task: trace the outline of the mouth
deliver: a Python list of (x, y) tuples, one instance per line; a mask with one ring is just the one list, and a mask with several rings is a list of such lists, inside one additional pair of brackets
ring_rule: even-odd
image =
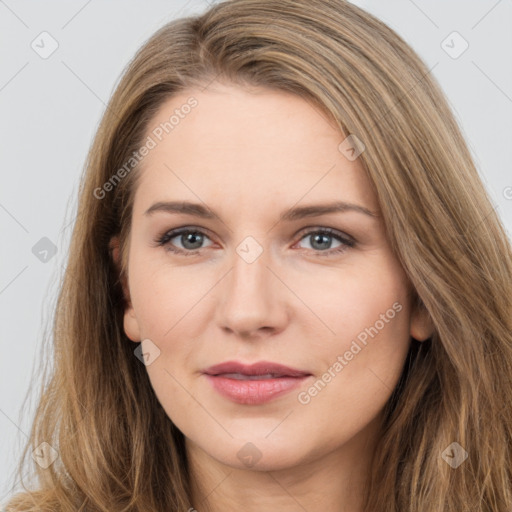
[(215, 390), (224, 397), (239, 404), (252, 405), (263, 404), (280, 396), (298, 387), (312, 374), (308, 372), (278, 364), (264, 361), (250, 365), (246, 365), (234, 361), (230, 361), (210, 367), (203, 372), (206, 377)]
[(214, 376), (223, 375), (228, 375), (238, 376), (247, 377), (268, 378), (293, 377), (301, 377), (311, 375), (309, 372), (290, 367), (277, 363), (266, 361), (262, 361), (249, 365), (244, 364), (236, 361), (228, 361), (207, 368), (203, 373)]
[(247, 375), (240, 373), (227, 373), (223, 374), (212, 375), (214, 376), (221, 376), (227, 378), (238, 380), (265, 380), (279, 378), (287, 377), (287, 375), (274, 374), (252, 375)]

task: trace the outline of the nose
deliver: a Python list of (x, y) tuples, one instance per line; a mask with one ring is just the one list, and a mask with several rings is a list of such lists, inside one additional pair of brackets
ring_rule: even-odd
[(230, 333), (245, 338), (253, 338), (264, 337), (283, 331), (289, 318), (289, 309), (287, 299), (287, 288), (270, 268), (270, 259), (265, 251), (254, 261), (248, 262), (234, 251), (232, 269), (222, 281), (222, 286), (219, 291), (221, 297), (216, 313), (218, 324), (225, 333)]

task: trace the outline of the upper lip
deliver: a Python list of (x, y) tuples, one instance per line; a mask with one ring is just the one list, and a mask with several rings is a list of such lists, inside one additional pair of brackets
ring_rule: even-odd
[(310, 373), (293, 368), (288, 367), (281, 364), (265, 361), (260, 361), (254, 364), (248, 365), (235, 361), (229, 361), (214, 365), (204, 370), (204, 373), (210, 375), (218, 375), (232, 373), (238, 373), (244, 375), (251, 376), (271, 374), (277, 377), (301, 377), (311, 375)]

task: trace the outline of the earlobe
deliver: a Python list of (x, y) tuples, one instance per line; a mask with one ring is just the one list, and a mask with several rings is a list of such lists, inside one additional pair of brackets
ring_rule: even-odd
[(136, 342), (141, 342), (140, 330), (133, 307), (130, 306), (126, 308), (124, 315), (124, 330), (127, 336), (131, 341)]
[(128, 284), (121, 271), (119, 241), (118, 235), (110, 239), (109, 248), (112, 259), (120, 277), (123, 292), (125, 307), (123, 325), (126, 336), (131, 340), (135, 342), (140, 342), (141, 338), (138, 322), (131, 301)]
[(435, 327), (429, 313), (422, 303), (417, 305), (416, 305), (411, 313), (410, 332), (411, 337), (418, 341), (423, 342), (430, 338), (435, 333)]

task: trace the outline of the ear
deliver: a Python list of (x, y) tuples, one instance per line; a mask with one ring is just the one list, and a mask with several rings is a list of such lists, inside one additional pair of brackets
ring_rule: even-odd
[(120, 257), (119, 239), (118, 235), (111, 238), (109, 244), (109, 248), (111, 256), (118, 273), (121, 282), (123, 293), (125, 306), (124, 317), (124, 329), (125, 333), (129, 339), (137, 343), (141, 341), (139, 325), (135, 313), (131, 300), (128, 283), (126, 277), (122, 272)]
[(435, 327), (429, 313), (420, 299), (418, 298), (411, 311), (410, 330), (410, 335), (416, 340), (422, 342), (430, 338), (435, 333)]

